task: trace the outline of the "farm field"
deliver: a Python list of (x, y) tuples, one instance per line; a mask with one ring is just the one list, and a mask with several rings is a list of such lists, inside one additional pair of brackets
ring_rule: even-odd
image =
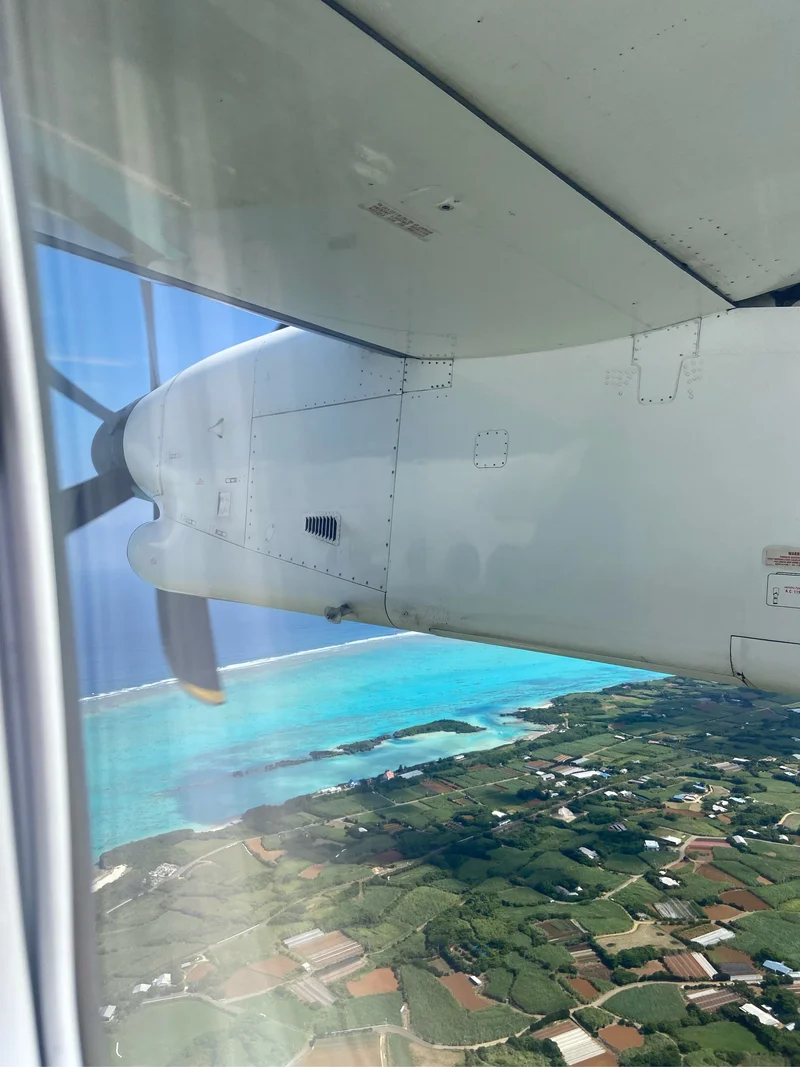
[(641, 923), (635, 930), (628, 932), (597, 938), (598, 942), (607, 948), (617, 952), (628, 949), (649, 946), (671, 951), (683, 949), (685, 946), (660, 926), (654, 923)]
[(734, 1022), (728, 1021), (719, 1021), (700, 1026), (687, 1027), (681, 1031), (681, 1035), (690, 1040), (698, 1042), (703, 1048), (725, 1051), (735, 1052), (739, 1051), (756, 1053), (763, 1052), (764, 1048), (753, 1033), (745, 1027)]
[(400, 967), (400, 982), (408, 1003), (414, 1032), (429, 1042), (437, 1044), (471, 1044), (508, 1036), (524, 1029), (529, 1023), (525, 1016), (504, 1005), (496, 1005), (477, 1011), (467, 1011), (435, 977), (415, 967)]
[[(190, 830), (113, 850), (99, 861), (99, 870), (125, 863), (127, 874), (99, 890), (96, 901), (105, 918), (98, 938), (106, 1002), (115, 1005), (115, 1019), (105, 1027), (113, 1050), (120, 1039), (120, 1062), (182, 1067), (193, 1063), (286, 1064), (315, 1038), (295, 1067), (334, 1063), (396, 1067), (461, 1067), (464, 1047), (520, 1035), (542, 1016), (571, 1009), (619, 1030), (621, 1056), (675, 1056), (674, 1040), (659, 1029), (687, 1016), (677, 985), (644, 980), (664, 966), (650, 955), (691, 951), (682, 933), (711, 919), (732, 924), (736, 948), (709, 949), (708, 958), (722, 966), (726, 952), (755, 969), (766, 954), (800, 968), (800, 841), (783, 822), (791, 843), (780, 842), (774, 825), (787, 810), (800, 810), (800, 789), (766, 764), (746, 770), (725, 761), (747, 748), (749, 717), (766, 712), (773, 746), (792, 745), (791, 724), (778, 698), (685, 679), (661, 679), (557, 698), (539, 713), (558, 733), (420, 766), (423, 776), (414, 782), (377, 779), (338, 794), (313, 796), (245, 812), (240, 826), (196, 836)], [(705, 1050), (725, 1052), (742, 1026), (719, 1017), (681, 1030), (702, 1048), (684, 1056), (684, 1067), (704, 1067)], [(675, 793), (747, 797), (722, 823), (676, 807)], [(522, 1037), (520, 1047), (499, 1045), (475, 1055), (483, 1064), (517, 1067), (539, 1062)], [(155, 993), (131, 994), (165, 972), (178, 999), (149, 1004)], [(339, 1032), (388, 1023), (408, 1032), (345, 1042)], [(700, 839), (681, 864), (662, 838), (675, 833)], [(571, 759), (584, 756), (582, 766), (608, 776), (588, 780), (558, 773)], [(643, 980), (615, 989), (609, 980), (617, 967)], [(714, 723), (714, 737), (697, 740), (697, 716)], [(612, 1013), (648, 1028), (647, 1036), (613, 1022)], [(748, 1067), (757, 1053), (745, 1041), (740, 1047)], [(678, 887), (658, 880), (668, 864)], [(437, 1052), (413, 1041), (459, 1046)], [(606, 993), (608, 1012), (591, 1006)], [(746, 846), (732, 842), (733, 833), (745, 833)], [(654, 837), (663, 843), (657, 852), (644, 843)], [(555, 817), (564, 805), (572, 817)], [(544, 782), (535, 771), (557, 776)]]
[(604, 1006), (607, 1010), (633, 1022), (656, 1025), (660, 1022), (682, 1018), (686, 1011), (682, 997), (675, 986), (650, 983), (624, 989), (607, 1000)]
[(232, 1022), (232, 1015), (195, 999), (143, 1006), (113, 1031), (113, 1042), (119, 1045), (119, 1064), (135, 1067), (158, 1067), (179, 1057), (184, 1048), (199, 1035), (228, 1031)]

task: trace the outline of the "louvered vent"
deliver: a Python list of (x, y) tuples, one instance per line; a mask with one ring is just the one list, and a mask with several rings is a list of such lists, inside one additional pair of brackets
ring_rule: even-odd
[(330, 514), (305, 516), (305, 532), (321, 540), (331, 544), (338, 544), (340, 533), (341, 521), (338, 515)]

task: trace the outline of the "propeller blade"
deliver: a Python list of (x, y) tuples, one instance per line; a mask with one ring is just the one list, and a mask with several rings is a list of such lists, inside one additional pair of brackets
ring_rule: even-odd
[(63, 395), (104, 422), (113, 420), (117, 417), (115, 413), (87, 394), (78, 386), (50, 365), (48, 369), (49, 384)]
[(71, 532), (98, 518), (133, 496), (133, 490), (128, 472), (112, 469), (61, 491), (59, 495), (59, 505), (63, 519), (63, 526), (65, 533)]
[(155, 323), (153, 284), (149, 279), (140, 278), (140, 290), (145, 320), (150, 376), (150, 391), (155, 390), (160, 384), (160, 378)]
[(218, 676), (215, 651), (208, 602), (205, 598), (157, 589), (157, 605), (162, 641), (168, 663), (181, 685), (189, 694), (206, 703), (221, 704), (225, 699)]

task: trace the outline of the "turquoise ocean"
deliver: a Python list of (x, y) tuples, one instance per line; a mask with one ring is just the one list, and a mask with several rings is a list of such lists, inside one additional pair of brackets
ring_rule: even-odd
[[(227, 701), (217, 708), (191, 701), (174, 683), (157, 683), (82, 701), (94, 855), (119, 844), (183, 827), (206, 828), (232, 821), (250, 806), (272, 804), (353, 778), (368, 777), (399, 766), (498, 745), (530, 732), (530, 725), (501, 715), (522, 706), (534, 706), (566, 692), (589, 690), (656, 675), (637, 670), (505, 648), (406, 634), (390, 634), (226, 668), (223, 675)], [(288, 758), (444, 717), (457, 718), (485, 728), (481, 733), (466, 735), (438, 734), (387, 742), (368, 752), (236, 777), (232, 773)]]

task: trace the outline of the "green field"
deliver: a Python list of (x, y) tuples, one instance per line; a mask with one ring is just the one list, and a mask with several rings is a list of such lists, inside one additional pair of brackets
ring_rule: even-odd
[(411, 1050), (411, 1042), (406, 1038), (394, 1033), (390, 1033), (386, 1035), (388, 1054), (388, 1067), (415, 1067), (415, 1062)]
[(548, 904), (539, 906), (532, 910), (532, 914), (540, 920), (551, 916), (573, 918), (577, 921), (592, 935), (600, 935), (623, 932), (632, 929), (632, 919), (620, 905), (611, 900), (596, 899), (583, 904)]
[(613, 899), (625, 907), (635, 911), (642, 910), (650, 903), (662, 899), (663, 893), (642, 879), (614, 893)]
[(387, 914), (387, 922), (403, 925), (407, 924), (414, 928), (418, 928), (432, 919), (442, 911), (459, 904), (459, 897), (434, 887), (422, 886), (413, 889), (398, 902)]
[(486, 972), (486, 981), (485, 992), (489, 995), (500, 1000), (506, 1000), (509, 996), (511, 987), (515, 979), (515, 973), (510, 970), (502, 968), (493, 968)]
[(546, 972), (536, 967), (527, 967), (519, 972), (511, 988), (510, 999), (519, 1007), (530, 1014), (545, 1015), (562, 1008), (569, 1007), (575, 1003), (574, 999), (560, 986), (548, 976)]
[(115, 1055), (113, 1061), (137, 1067), (159, 1067), (172, 1062), (192, 1040), (199, 1035), (228, 1030), (233, 1022), (231, 1014), (201, 1001), (188, 998), (142, 1006), (109, 1031), (111, 1050), (118, 1042), (119, 1060)]
[(573, 967), (573, 961), (568, 951), (563, 946), (553, 943), (536, 946), (528, 954), (539, 963), (551, 970), (566, 969)]
[(399, 991), (355, 998), (337, 1003), (316, 1015), (313, 1028), (320, 1034), (387, 1023), (398, 1027), (402, 1026), (402, 1017), (399, 1011), (404, 1001)]
[(643, 874), (649, 869), (649, 865), (645, 863), (642, 859), (635, 855), (620, 853), (611, 853), (603, 860), (603, 865), (605, 869), (629, 875)]
[(657, 1024), (666, 1020), (682, 1018), (686, 1012), (685, 1005), (676, 987), (668, 985), (651, 983), (634, 986), (620, 991), (605, 1002), (604, 1006), (607, 1010), (633, 1022), (648, 1024)]
[(794, 968), (800, 968), (800, 914), (783, 911), (760, 911), (744, 916), (736, 922), (736, 936), (735, 947), (751, 955), (763, 952), (770, 958), (779, 960)]
[(755, 894), (774, 907), (778, 907), (785, 902), (800, 898), (800, 879), (795, 879), (783, 883), (770, 886), (758, 886), (754, 888)]
[(680, 1032), (681, 1037), (697, 1042), (703, 1048), (722, 1051), (763, 1052), (763, 1047), (751, 1031), (738, 1023), (730, 1021), (716, 1021), (700, 1026), (684, 1027)]
[(399, 977), (409, 1005), (412, 1030), (425, 1040), (437, 1044), (470, 1044), (488, 1041), (520, 1032), (529, 1024), (529, 1019), (504, 1005), (498, 1005), (471, 1012), (461, 1007), (449, 991), (431, 974), (413, 966), (404, 966), (399, 969)]

